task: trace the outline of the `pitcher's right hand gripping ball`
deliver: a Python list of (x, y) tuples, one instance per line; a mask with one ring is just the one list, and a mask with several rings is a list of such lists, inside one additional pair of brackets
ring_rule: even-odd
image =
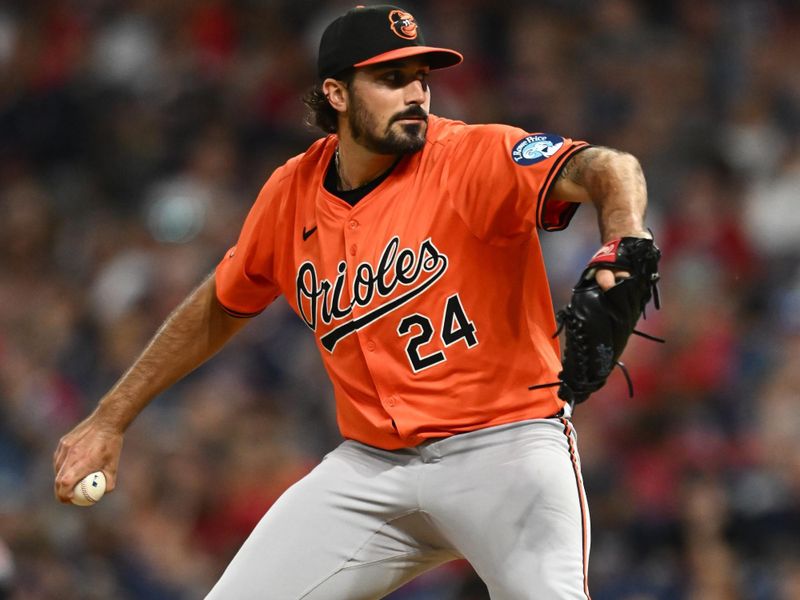
[[(657, 310), (660, 306), (657, 284), (659, 279), (658, 266), (661, 253), (651, 238), (624, 237), (604, 245), (591, 259), (574, 288), (570, 303), (557, 312), (558, 330), (554, 336), (565, 330), (565, 343), (558, 396), (573, 405), (585, 401), (589, 395), (602, 387), (614, 366), (618, 364), (622, 368), (632, 393), (630, 378), (619, 359), (632, 332), (663, 343), (660, 339), (640, 333), (634, 329), (647, 304), (653, 297)], [(598, 269), (609, 269), (616, 272), (626, 271), (631, 275), (604, 292), (595, 280), (595, 274)]]

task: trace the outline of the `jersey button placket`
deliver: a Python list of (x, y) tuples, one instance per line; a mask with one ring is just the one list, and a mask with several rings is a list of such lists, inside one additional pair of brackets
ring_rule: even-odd
[[(355, 219), (349, 219), (344, 225), (343, 230), (346, 252), (346, 260), (348, 267), (348, 285), (352, 290), (354, 275), (358, 265), (357, 254), (358, 256), (358, 231), (360, 227), (359, 221)], [(378, 344), (372, 339), (365, 339), (367, 332), (360, 329), (357, 333), (361, 347), (365, 350), (364, 356), (371, 355), (371, 360), (367, 360), (367, 368), (373, 376), (374, 383), (380, 389), (379, 381), (372, 369), (377, 365), (374, 361), (379, 358), (373, 354), (378, 348)], [(398, 404), (398, 396), (392, 395), (386, 397), (379, 390), (379, 397), (384, 398), (383, 404), (386, 409), (394, 407)], [(362, 309), (357, 306), (354, 309), (354, 316), (358, 316)]]
[[(344, 260), (347, 265), (347, 287), (352, 291), (356, 272), (358, 265), (358, 235), (351, 223), (357, 223), (353, 218), (343, 222), (341, 226), (344, 240), (345, 255)], [(353, 308), (352, 318), (357, 318), (363, 308), (356, 305)], [(360, 337), (362, 332), (358, 331), (355, 333)]]
[(349, 257), (347, 260), (349, 269), (352, 277), (354, 269), (357, 264), (353, 257), (356, 257), (358, 253), (358, 235), (357, 231), (360, 223), (354, 219), (350, 219), (344, 223), (343, 230), (343, 234), (347, 251)]

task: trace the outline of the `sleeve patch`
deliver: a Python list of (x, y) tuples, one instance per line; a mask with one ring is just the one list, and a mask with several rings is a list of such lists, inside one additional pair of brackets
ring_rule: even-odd
[(514, 162), (521, 166), (529, 166), (550, 158), (560, 150), (564, 143), (564, 138), (553, 134), (532, 134), (526, 136), (515, 144), (511, 151), (511, 156)]

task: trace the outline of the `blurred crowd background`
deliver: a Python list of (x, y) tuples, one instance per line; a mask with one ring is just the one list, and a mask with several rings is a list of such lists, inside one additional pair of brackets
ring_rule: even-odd
[[(0, 5), (0, 598), (18, 600), (149, 600), (202, 598), (266, 508), (338, 442), (331, 392), (308, 331), (281, 301), (257, 318), (219, 356), (151, 404), (127, 433), (117, 490), (92, 509), (61, 506), (53, 500), (51, 458), (59, 437), (85, 416), (143, 346), (169, 311), (210, 271), (238, 234), (240, 223), (269, 172), (319, 137), (305, 124), (300, 96), (313, 81), (316, 47), (324, 25), (353, 4), (331, 0), (4, 0)], [(465, 64), (432, 77), (433, 113), (474, 122), (505, 122), (532, 131), (548, 131), (632, 152), (643, 162), (651, 194), (648, 222), (664, 252), (661, 312), (650, 311), (642, 329), (668, 339), (664, 346), (634, 338), (625, 356), (636, 390), (630, 399), (620, 373), (575, 415), (593, 524), (590, 582), (594, 600), (800, 600), (800, 3), (794, 0), (503, 0), (442, 0), (401, 4), (416, 15), (429, 42), (462, 50)], [(564, 303), (578, 272), (600, 243), (592, 207), (586, 206), (565, 233), (542, 234), (555, 302)], [(440, 568), (391, 595), (392, 600), (486, 600), (487, 594), (466, 563)]]

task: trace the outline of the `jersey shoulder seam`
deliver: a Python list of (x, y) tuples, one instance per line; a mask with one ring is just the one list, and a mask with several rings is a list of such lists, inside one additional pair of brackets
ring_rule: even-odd
[[(499, 124), (468, 124), (457, 121), (461, 126), (456, 134), (446, 136), (442, 139), (437, 139), (436, 142), (444, 146), (460, 142), (466, 137), (478, 133), (482, 130), (491, 129), (491, 130), (518, 129), (511, 126)], [(506, 246), (509, 242), (503, 242), (482, 237), (476, 233), (462, 213), (458, 210), (449, 193), (445, 195), (448, 206), (463, 224), (467, 231), (476, 239), (491, 246)], [(518, 242), (522, 245), (527, 240), (523, 239)]]
[(321, 155), (324, 151), (324, 146), (330, 136), (325, 137), (317, 140), (305, 151), (290, 158), (283, 164), (275, 169), (273, 173), (273, 177), (277, 177), (275, 182), (276, 194), (281, 197), (281, 206), (286, 200), (288, 196), (284, 193), (287, 185), (296, 176), (301, 173), (301, 169), (305, 167), (304, 163), (308, 163), (308, 168), (312, 170), (317, 168), (317, 160), (309, 155), (315, 153)]

